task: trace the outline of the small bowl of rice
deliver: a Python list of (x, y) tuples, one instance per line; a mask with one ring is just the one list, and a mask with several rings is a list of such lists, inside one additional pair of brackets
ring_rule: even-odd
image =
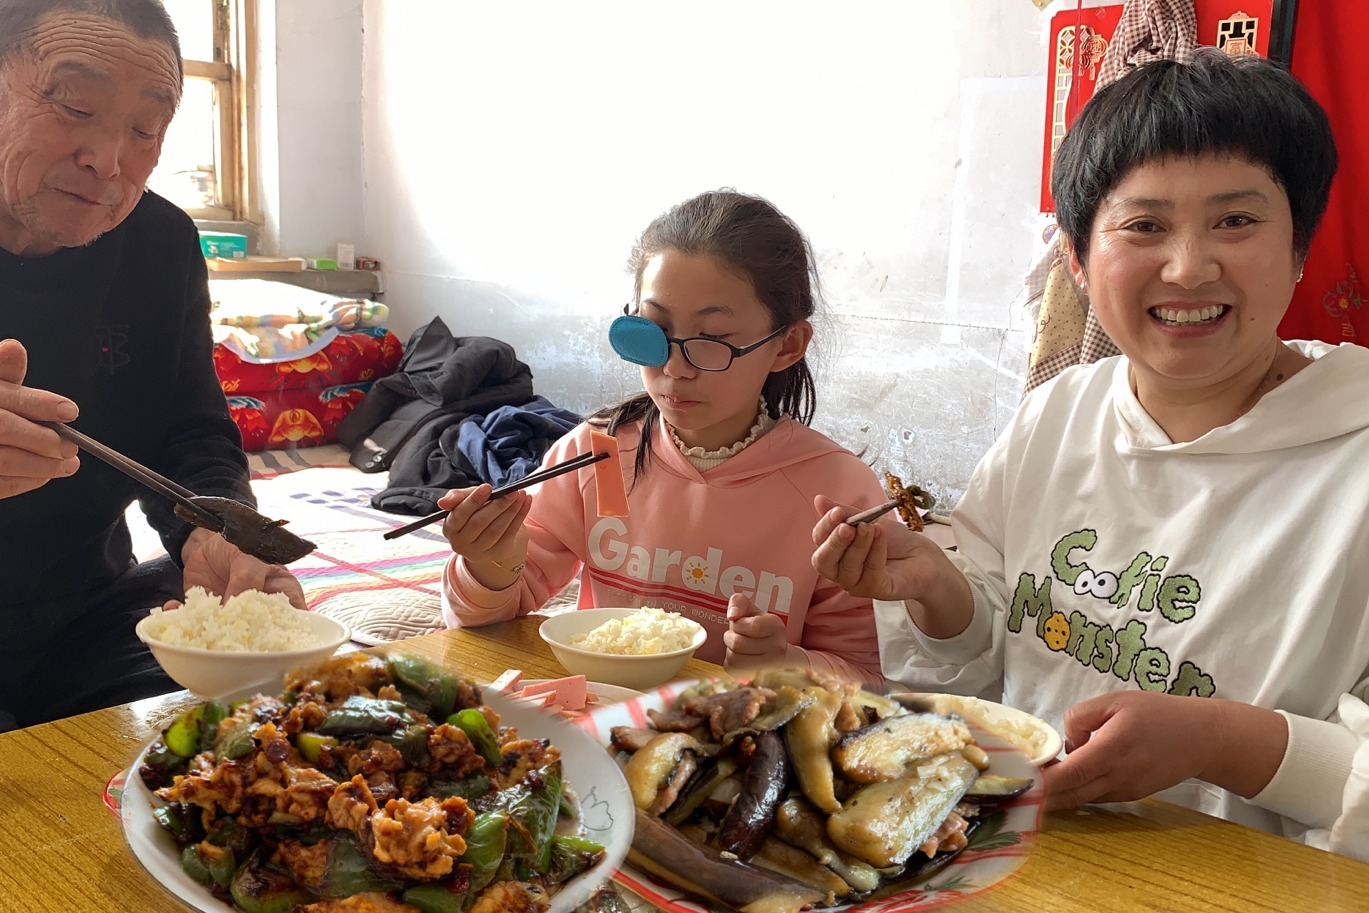
[(327, 616), (295, 609), (284, 594), (269, 594), (251, 590), (229, 598), (226, 602), (198, 587), (191, 587), (182, 606), (169, 612), (156, 607), (134, 629), (170, 678), (200, 698), (221, 699), (251, 691), (260, 686), (279, 690), (284, 674), (294, 667), (313, 665), (327, 658), (351, 638), (348, 627)]
[(588, 680), (642, 691), (651, 689), (671, 679), (705, 641), (707, 634), (702, 625), (681, 615), (657, 608), (605, 608), (570, 611), (547, 618), (539, 627), (539, 634), (550, 647), (560, 663), (570, 674), (584, 674)]

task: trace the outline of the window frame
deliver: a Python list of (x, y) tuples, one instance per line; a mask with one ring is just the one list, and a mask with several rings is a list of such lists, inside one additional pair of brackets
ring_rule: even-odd
[(216, 177), (220, 206), (187, 208), (186, 212), (195, 220), (251, 222), (256, 211), (255, 200), (252, 192), (254, 133), (252, 118), (254, 103), (251, 75), (255, 62), (255, 0), (212, 0), (214, 21), (213, 60), (183, 59), (185, 79), (204, 79), (213, 83), (218, 101)]

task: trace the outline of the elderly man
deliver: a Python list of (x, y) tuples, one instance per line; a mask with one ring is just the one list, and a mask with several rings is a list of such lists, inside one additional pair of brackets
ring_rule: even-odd
[[(175, 28), (157, 0), (0, 0), (0, 729), (26, 725), (175, 689), (132, 633), (137, 617), (198, 585), (225, 596), (250, 588), (284, 592), (302, 609), (301, 585), (285, 570), (244, 555), (217, 535), (176, 519), (171, 505), (98, 461), (85, 458), (38, 421), (64, 421), (200, 493), (252, 502), (242, 447), (212, 367), (206, 271), (193, 224), (183, 212), (144, 188), (181, 95), (182, 66)], [(138, 565), (123, 514), (136, 497), (161, 538), (168, 556)]]

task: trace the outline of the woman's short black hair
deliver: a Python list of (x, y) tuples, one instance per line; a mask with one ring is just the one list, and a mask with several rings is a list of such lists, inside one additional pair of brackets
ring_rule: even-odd
[(1144, 64), (1098, 92), (1082, 110), (1057, 151), (1050, 183), (1059, 226), (1082, 263), (1099, 203), (1136, 167), (1170, 157), (1193, 158), (1209, 155), (1233, 155), (1263, 167), (1286, 194), (1291, 207), (1296, 255), (1302, 260), (1325, 209), (1338, 160), (1333, 134), (1325, 111), (1301, 83), (1280, 66), (1256, 56), (1232, 58), (1214, 49), (1201, 49), (1190, 64), (1166, 60)]

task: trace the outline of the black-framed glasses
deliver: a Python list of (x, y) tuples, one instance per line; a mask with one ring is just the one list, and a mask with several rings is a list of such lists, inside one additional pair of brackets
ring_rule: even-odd
[(632, 304), (624, 304), (623, 316), (616, 318), (610, 326), (609, 339), (614, 350), (624, 360), (639, 365), (656, 368), (665, 365), (669, 358), (671, 344), (678, 345), (686, 361), (696, 369), (709, 372), (726, 371), (735, 359), (749, 354), (783, 333), (788, 326), (781, 326), (762, 339), (743, 347), (734, 346), (722, 340), (704, 336), (684, 338), (669, 337), (657, 323), (630, 313)]

